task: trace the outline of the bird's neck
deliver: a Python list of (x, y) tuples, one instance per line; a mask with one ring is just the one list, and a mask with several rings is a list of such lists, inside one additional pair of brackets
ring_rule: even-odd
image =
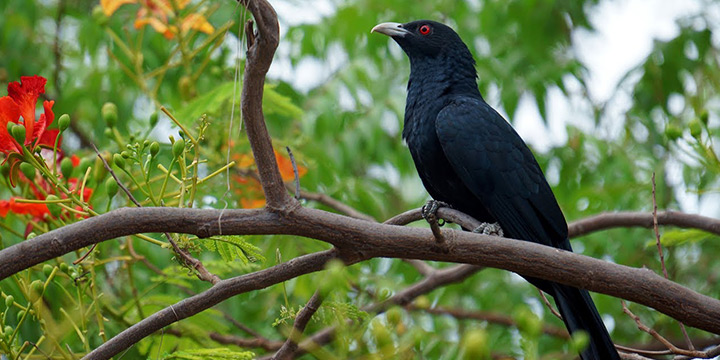
[(411, 72), (408, 87), (408, 94), (412, 93), (422, 99), (436, 99), (444, 96), (460, 94), (472, 97), (482, 98), (477, 86), (477, 75), (472, 58), (467, 59), (454, 57), (448, 58), (440, 56), (441, 57), (430, 59), (424, 59), (421, 61), (411, 61)]

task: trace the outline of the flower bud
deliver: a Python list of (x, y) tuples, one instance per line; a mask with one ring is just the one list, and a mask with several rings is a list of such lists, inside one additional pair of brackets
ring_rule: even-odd
[(120, 153), (120, 154), (123, 158), (127, 159), (130, 158), (131, 154), (128, 150), (125, 150)]
[(699, 138), (702, 132), (702, 126), (701, 122), (697, 119), (693, 119), (688, 125), (690, 130), (691, 137), (692, 136), (695, 138)]
[(159, 150), (159, 143), (157, 142), (152, 142), (150, 145), (150, 154), (153, 158), (154, 157), (158, 154)]
[(158, 121), (158, 114), (157, 112), (153, 112), (150, 117), (149, 121), (151, 129), (152, 127), (153, 129), (156, 125)]
[(665, 134), (669, 140), (673, 141), (676, 140), (682, 136), (682, 129), (677, 126), (673, 124), (668, 124), (665, 129)]
[(119, 188), (117, 183), (113, 177), (109, 177), (105, 182), (105, 186), (106, 192), (110, 198), (114, 197), (116, 194)]
[(14, 303), (14, 297), (12, 295), (8, 295), (5, 299), (5, 304), (7, 308), (10, 308)]
[(62, 132), (64, 131), (69, 127), (70, 123), (70, 118), (68, 114), (64, 114), (60, 116), (58, 120), (58, 127), (61, 133)]
[(71, 176), (74, 169), (71, 158), (66, 157), (61, 160), (60, 165), (61, 173), (65, 179), (69, 179)]
[(60, 264), (60, 271), (62, 271), (64, 273), (68, 273), (69, 268), (68, 264), (63, 262), (63, 263)]
[(25, 145), (24, 144), (26, 137), (26, 131), (25, 127), (21, 125), (15, 124), (16, 125), (12, 126), (11, 133), (12, 137), (21, 145)]
[(700, 120), (703, 124), (707, 126), (709, 119), (709, 114), (707, 110), (703, 110), (700, 115)]
[(43, 268), (43, 272), (46, 277), (49, 277), (53, 270), (53, 266), (52, 266), (48, 264), (44, 264)]
[(29, 163), (24, 162), (20, 164), (20, 169), (23, 174), (28, 180), (32, 181), (35, 179), (36, 169)]
[(106, 102), (101, 109), (101, 113), (103, 118), (106, 122), (109, 127), (114, 127), (117, 121), (118, 117), (118, 109), (116, 104), (110, 102)]
[(115, 164), (118, 168), (123, 169), (125, 168), (125, 159), (119, 154), (114, 154), (113, 156), (113, 160)]
[(185, 141), (182, 139), (178, 139), (172, 146), (172, 150), (173, 154), (175, 157), (179, 157), (183, 152), (185, 148)]
[(39, 280), (36, 280), (31, 283), (31, 287), (32, 291), (38, 293), (38, 294), (42, 292), (44, 286), (43, 281)]
[(80, 176), (84, 176), (85, 173), (90, 166), (93, 161), (92, 158), (83, 158), (80, 162), (80, 163), (78, 167), (80, 170)]
[(109, 18), (105, 14), (101, 6), (99, 5), (98, 5), (93, 8), (92, 12), (92, 16), (95, 21), (96, 21), (98, 25), (103, 26), (104, 26), (109, 22)]

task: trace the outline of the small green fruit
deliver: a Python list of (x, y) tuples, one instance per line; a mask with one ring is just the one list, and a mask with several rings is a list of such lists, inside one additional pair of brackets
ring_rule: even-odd
[(12, 295), (8, 295), (5, 299), (5, 304), (7, 308), (10, 308), (14, 303), (14, 297)]
[(155, 141), (151, 143), (149, 148), (150, 150), (150, 154), (153, 158), (154, 157), (158, 154), (160, 148), (159, 147), (159, 143)]

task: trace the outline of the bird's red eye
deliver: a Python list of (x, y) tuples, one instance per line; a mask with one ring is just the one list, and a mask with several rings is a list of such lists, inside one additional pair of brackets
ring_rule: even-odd
[(424, 35), (428, 35), (430, 33), (431, 29), (429, 25), (422, 25), (419, 29), (420, 34)]

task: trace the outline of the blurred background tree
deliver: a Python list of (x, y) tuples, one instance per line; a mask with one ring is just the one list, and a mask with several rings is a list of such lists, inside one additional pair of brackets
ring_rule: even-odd
[[(597, 14), (618, 2), (603, 0), (331, 1), (280, 0), (272, 3), (279, 9), (283, 38), (266, 88), (265, 111), (285, 181), (294, 179), (285, 147), (293, 149), (304, 191), (328, 195), (380, 221), (423, 204), (427, 197), (400, 137), (409, 64), (399, 49), (386, 38), (368, 33), (377, 22), (430, 18), (454, 26), (476, 56), (480, 89), (490, 104), (504, 112), (510, 122), (537, 122), (536, 128), (519, 128), (535, 152), (569, 221), (607, 211), (652, 210), (652, 173), (656, 174), (658, 207), (719, 216), (717, 191), (720, 165), (714, 143), (720, 133), (718, 1), (693, 0), (685, 15), (675, 17), (670, 36), (654, 42), (649, 52), (603, 97), (595, 93), (587, 59), (624, 54), (596, 54), (584, 44), (607, 19)], [(244, 51), (239, 20), (248, 16), (234, 1), (142, 0), (57, 0), (41, 2), (8, 0), (0, 1), (0, 89), (24, 75), (40, 75), (48, 79), (45, 98), (55, 100), (55, 113), (71, 115), (70, 129), (63, 133), (62, 154), (87, 161), (76, 164), (75, 176), (82, 177), (90, 166), (100, 173), (91, 144), (95, 144), (110, 160), (117, 153), (129, 163), (121, 174), (144, 204), (224, 208), (263, 206), (262, 192), (253, 176), (253, 160), (240, 125), (236, 65), (242, 70)], [(327, 350), (341, 359), (373, 353), (382, 358), (470, 359), (476, 344), (490, 344), (493, 353), (532, 358), (570, 353), (568, 339), (533, 332), (533, 321), (561, 327), (561, 323), (545, 308), (532, 287), (511, 273), (490, 269), (419, 298), (411, 309), (397, 310), (382, 316), (358, 315), (358, 309), (394, 293), (422, 278), (413, 267), (399, 260), (377, 259), (347, 268), (317, 322), (310, 323), (308, 333), (347, 318), (360, 319), (360, 326), (344, 329)], [(156, 242), (131, 237), (99, 245), (90, 260), (73, 266), (76, 256), (59, 258), (48, 271), (32, 270), (2, 282), (4, 346), (0, 352), (45, 353), (57, 358), (81, 354), (149, 314), (207, 287), (175, 262), (169, 249), (160, 249)], [(263, 291), (237, 296), (210, 311), (173, 325), (171, 333), (153, 335), (128, 351), (127, 358), (171, 357), (174, 351), (221, 347), (208, 333), (238, 333), (225, 314), (256, 331), (242, 336), (283, 340), (294, 313), (308, 300), (325, 274), (310, 274)], [(205, 243), (188, 237), (177, 237), (222, 278), (271, 266), (301, 254), (326, 248), (328, 244), (285, 236), (255, 236)], [(720, 296), (717, 237), (699, 231), (662, 230), (670, 278), (709, 296)], [(626, 265), (660, 268), (652, 230), (618, 229), (572, 240), (577, 252)], [(639, 332), (616, 298), (596, 294), (596, 302), (617, 344), (652, 344), (651, 336)], [(9, 211), (0, 232), (3, 247), (16, 243), (32, 232), (45, 232), (63, 223), (35, 221), (30, 214)], [(520, 323), (517, 327), (430, 313), (427, 308), (453, 308), (510, 315)], [(88, 186), (99, 190), (86, 202), (98, 212), (128, 204), (103, 186), (106, 174), (86, 176)], [(644, 321), (674, 340), (682, 337), (676, 322), (647, 308), (630, 306)], [(23, 316), (33, 295), (30, 284), (44, 281), (45, 311)], [(11, 187), (6, 177), (0, 199), (29, 195), (28, 186)], [(691, 338), (706, 341), (710, 335), (690, 329)], [(187, 139), (187, 147), (176, 153), (172, 143)], [(193, 191), (189, 199), (178, 196), (191, 182)], [(36, 342), (40, 351), (21, 347), (24, 341)], [(309, 201), (305, 205), (333, 210), (322, 203)], [(245, 356), (233, 346), (234, 356)]]

